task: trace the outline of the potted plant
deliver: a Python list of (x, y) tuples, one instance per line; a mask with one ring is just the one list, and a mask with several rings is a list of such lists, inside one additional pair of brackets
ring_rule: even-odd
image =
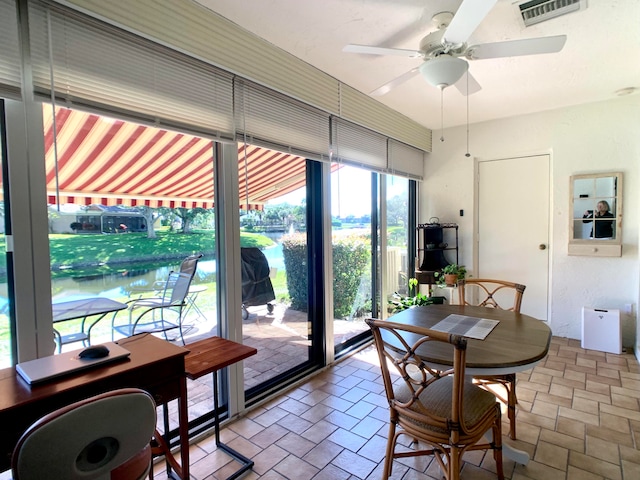
[(401, 311), (414, 306), (429, 305), (433, 304), (434, 302), (433, 298), (417, 291), (418, 280), (415, 278), (410, 278), (408, 282), (409, 286), (409, 293), (415, 292), (414, 296), (403, 296), (397, 293), (394, 294), (392, 298), (388, 301), (390, 313), (397, 313)]
[(448, 286), (455, 286), (459, 280), (463, 280), (466, 276), (467, 272), (466, 267), (462, 265), (458, 265), (454, 263), (445, 266), (439, 272), (435, 272), (434, 275), (436, 278), (437, 284), (439, 287)]

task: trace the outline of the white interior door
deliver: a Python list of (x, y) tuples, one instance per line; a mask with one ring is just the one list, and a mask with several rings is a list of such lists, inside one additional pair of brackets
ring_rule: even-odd
[(478, 270), (475, 278), (489, 278), (507, 280), (526, 285), (521, 312), (542, 320), (547, 320), (548, 303), (549, 249), (549, 155), (478, 161)]

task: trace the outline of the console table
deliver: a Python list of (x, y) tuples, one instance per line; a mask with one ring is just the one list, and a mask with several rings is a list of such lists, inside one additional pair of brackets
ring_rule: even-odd
[(217, 372), (225, 367), (232, 365), (257, 353), (257, 349), (215, 336), (187, 345), (190, 353), (185, 357), (185, 369), (187, 377), (193, 380), (197, 379), (209, 373), (213, 373), (214, 418), (215, 445), (241, 463), (241, 468), (226, 479), (231, 480), (237, 478), (245, 472), (253, 467), (253, 461), (220, 441), (218, 403), (218, 383)]

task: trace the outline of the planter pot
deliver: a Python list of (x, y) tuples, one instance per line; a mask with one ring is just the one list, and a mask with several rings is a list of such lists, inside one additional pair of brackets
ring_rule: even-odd
[(433, 297), (429, 297), (433, 304), (440, 305), (445, 303), (445, 297), (443, 296), (435, 296)]
[(458, 275), (454, 274), (445, 274), (444, 277), (445, 282), (447, 286), (455, 286), (457, 283), (458, 279)]

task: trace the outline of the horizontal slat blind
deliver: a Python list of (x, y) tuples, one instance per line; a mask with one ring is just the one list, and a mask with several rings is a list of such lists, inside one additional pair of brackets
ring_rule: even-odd
[[(191, 130), (228, 140), (234, 139), (232, 78), (230, 74), (134, 35), (67, 9), (31, 2), (29, 10), (32, 59), (35, 93), (48, 96), (53, 87), (57, 100), (70, 104), (98, 107), (103, 111), (128, 112), (133, 116), (154, 124), (171, 128), (188, 126)], [(53, 80), (50, 74), (50, 58), (53, 64)]]
[(403, 176), (407, 175), (419, 180), (423, 180), (424, 170), (424, 152), (418, 149), (394, 140), (390, 139), (388, 144), (389, 148), (388, 153), (388, 169), (391, 174)]
[(249, 143), (277, 149), (314, 159), (327, 160), (329, 156), (329, 115), (319, 110), (312, 108), (266, 88), (238, 78), (235, 85), (235, 96), (236, 128), (239, 140), (245, 140)]
[(332, 118), (332, 160), (343, 162), (372, 169), (378, 171), (385, 171), (387, 166), (387, 138), (370, 130), (338, 118)]
[(424, 151), (431, 151), (432, 145), (432, 137), (431, 130), (427, 129), (416, 122), (358, 91), (346, 85), (341, 85), (341, 104), (340, 117), (366, 127)]
[(338, 113), (338, 80), (233, 23), (192, 0), (72, 0), (68, 2), (96, 13), (130, 29), (203, 60), (250, 80), (287, 94), (308, 104), (332, 113)]
[(0, 95), (9, 98), (20, 99), (21, 95), (21, 64), (16, 7), (14, 0), (0, 0)]
[[(122, 112), (150, 123), (204, 133), (226, 140), (235, 139), (319, 160), (327, 160), (330, 152), (335, 159), (384, 173), (422, 178), (422, 167), (414, 160), (418, 155), (410, 149), (426, 139), (430, 147), (431, 132), (355, 90), (345, 86), (335, 92), (342, 103), (341, 110), (353, 118), (353, 123), (335, 115), (331, 124), (329, 112), (255, 82), (231, 74), (195, 57), (189, 51), (173, 49), (60, 5), (31, 0), (30, 4), (31, 44), (33, 55), (34, 87), (37, 94), (48, 96), (52, 87), (58, 100), (73, 105), (84, 105), (106, 111)], [(406, 148), (390, 146), (388, 135), (383, 134), (385, 123), (392, 124), (398, 138), (411, 137), (413, 144), (405, 140)], [(190, 32), (192, 16), (183, 18), (177, 10), (173, 15), (183, 32)], [(285, 63), (279, 65), (281, 76), (291, 73), (291, 66)], [(209, 13), (218, 19), (231, 35), (232, 24)], [(172, 4), (160, 0), (165, 15)], [(268, 52), (272, 46), (261, 44), (255, 48)], [(49, 58), (53, 58), (53, 83), (51, 78)], [(150, 17), (165, 18), (154, 10)], [(208, 11), (198, 8), (201, 14), (206, 15)], [(155, 38), (146, 31), (145, 37)]]
[(292, 97), (329, 113), (353, 122), (425, 151), (431, 151), (431, 130), (358, 91), (271, 44), (191, 0), (67, 0), (67, 2), (162, 43)]

